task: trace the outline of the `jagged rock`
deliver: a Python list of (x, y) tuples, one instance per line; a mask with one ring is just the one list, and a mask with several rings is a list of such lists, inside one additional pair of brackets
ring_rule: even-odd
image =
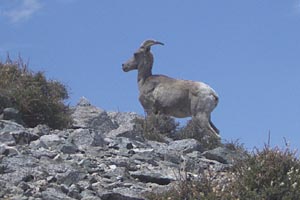
[(202, 173), (203, 173), (204, 170), (211, 170), (213, 169), (215, 171), (223, 171), (228, 168), (228, 165), (226, 164), (221, 163), (215, 160), (211, 160), (204, 157), (202, 155), (199, 151), (194, 151), (192, 152), (181, 156), (181, 161), (180, 168), (181, 166), (181, 171), (186, 171), (197, 176), (198, 175)]
[(25, 128), (21, 125), (17, 123), (10, 121), (4, 120), (0, 120), (0, 133), (7, 132), (18, 131), (20, 130), (25, 131)]
[(9, 145), (24, 144), (28, 144), (29, 142), (38, 138), (36, 135), (32, 134), (31, 134), (21, 125), (17, 123), (10, 121), (4, 120), (0, 120), (0, 142)]
[(53, 149), (57, 148), (57, 147), (65, 142), (65, 139), (62, 138), (55, 134), (50, 134), (52, 135), (47, 135), (41, 136), (37, 142), (39, 143), (38, 146), (43, 147), (49, 149)]
[(118, 128), (111, 131), (107, 134), (105, 135), (108, 137), (126, 137), (138, 140), (143, 140), (143, 138), (141, 136), (141, 134), (136, 132), (135, 127), (134, 119), (142, 117), (137, 114), (132, 112), (121, 113), (119, 112), (108, 112), (108, 114), (112, 121), (118, 125)]
[(65, 143), (60, 146), (60, 150), (62, 153), (69, 154), (74, 154), (78, 152), (79, 150), (77, 146), (71, 143), (67, 142)]
[(9, 145), (13, 145), (20, 144), (20, 145), (24, 144), (28, 144), (32, 141), (36, 140), (40, 137), (39, 136), (26, 130), (24, 127), (16, 123), (8, 121), (0, 121), (0, 142)]
[(73, 198), (76, 199), (82, 199), (82, 197), (80, 193), (80, 189), (81, 190), (78, 186), (77, 184), (73, 184), (68, 188), (69, 192), (68, 190), (68, 196)]
[(167, 148), (168, 148), (168, 144), (160, 142), (154, 141), (146, 141), (147, 144), (149, 149), (155, 150), (157, 153), (164, 154), (168, 153)]
[(96, 196), (98, 195), (94, 192), (89, 190), (85, 190), (81, 192), (82, 199), (80, 200), (101, 200), (101, 198)]
[(140, 148), (146, 148), (148, 147), (147, 144), (144, 143), (138, 140), (134, 140), (130, 138), (124, 137), (118, 137), (113, 139), (109, 138), (105, 138), (105, 141), (108, 147), (108, 148), (115, 149), (119, 150), (124, 151), (128, 150), (128, 145), (132, 146), (131, 150), (132, 149), (134, 151), (139, 151)]
[(16, 142), (16, 144), (20, 144), (21, 145), (25, 144), (29, 144), (30, 142), (38, 139), (39, 137), (39, 136), (35, 134), (28, 131), (19, 130), (17, 131), (13, 131), (9, 133), (14, 137), (14, 138)]
[(221, 163), (226, 164), (233, 164), (235, 160), (241, 159), (244, 157), (243, 153), (239, 153), (236, 151), (234, 151), (224, 147), (217, 147), (217, 148), (203, 152), (203, 154), (202, 155), (208, 159), (215, 160)]
[(124, 194), (120, 194), (119, 192), (110, 192), (106, 193), (102, 195), (101, 194), (101, 199), (104, 200), (145, 200), (144, 198), (134, 197)]
[(185, 139), (181, 140), (172, 141), (168, 144), (154, 141), (147, 141), (147, 143), (151, 148), (148, 150), (152, 149), (157, 153), (164, 158), (164, 160), (171, 162), (175, 164), (180, 164), (181, 156), (184, 154), (195, 151), (201, 152), (203, 151), (203, 147), (201, 145), (197, 140), (193, 139)]
[(166, 177), (161, 177), (161, 174), (159, 173), (146, 173), (142, 172), (144, 173), (132, 173), (131, 176), (135, 178), (136, 178), (142, 182), (147, 183), (155, 183), (159, 185), (167, 185), (171, 183), (175, 179), (171, 179)]
[(42, 157), (47, 157), (52, 159), (56, 157), (58, 155), (58, 151), (56, 150), (51, 150), (53, 151), (44, 148), (42, 147), (37, 149), (36, 149), (32, 151), (32, 156), (38, 159), (40, 159)]
[(64, 199), (101, 200), (109, 199), (120, 200), (147, 200), (142, 196), (146, 192), (150, 192), (157, 189), (164, 191), (171, 187), (178, 178), (184, 173), (193, 176), (199, 175), (204, 170), (210, 169), (216, 172), (223, 170), (230, 165), (221, 163), (218, 157), (210, 157), (207, 152), (202, 154), (203, 149), (200, 143), (193, 139), (189, 139), (174, 141), (170, 139), (160, 142), (150, 141), (142, 137), (141, 130), (137, 130), (136, 125), (133, 119), (141, 117), (134, 113), (128, 113), (106, 112), (90, 104), (87, 99), (81, 99), (73, 112), (74, 124), (73, 128), (64, 130), (51, 130), (47, 125), (39, 125), (34, 128), (26, 128), (12, 121), (0, 120), (0, 199)]
[(10, 147), (4, 144), (0, 144), (0, 155), (4, 155), (6, 156), (10, 155), (10, 156), (19, 154), (20, 153), (16, 148), (12, 147)]
[(42, 124), (38, 125), (32, 129), (30, 129), (30, 132), (36, 135), (41, 136), (50, 134), (50, 128), (46, 125), (40, 125)]
[(117, 126), (117, 125), (113, 123), (107, 114), (104, 110), (91, 105), (87, 99), (83, 97), (82, 97), (77, 105), (74, 109), (72, 116), (74, 122), (73, 125), (74, 128), (87, 128), (99, 131), (102, 133), (108, 132), (118, 127)]
[(131, 121), (137, 118), (141, 118), (143, 117), (137, 114), (138, 113), (130, 112), (107, 112), (108, 115), (114, 123), (116, 123), (120, 126), (128, 126), (128, 127), (133, 125), (135, 124)]
[(16, 185), (18, 184), (25, 179), (29, 175), (35, 174), (34, 173), (34, 168), (38, 166), (39, 164), (39, 160), (35, 158), (32, 157), (32, 156), (20, 154), (12, 157), (4, 157), (1, 163), (4, 167), (5, 165), (5, 170), (4, 174), (1, 174), (1, 180), (5, 181), (11, 185)]
[(5, 108), (3, 111), (3, 120), (9, 120), (15, 122), (19, 124), (24, 124), (24, 122), (22, 120), (20, 112), (17, 109), (13, 108)]
[(16, 144), (16, 143), (14, 138), (10, 132), (0, 132), (0, 142), (1, 144), (5, 144), (11, 146), (15, 146)]
[(55, 188), (47, 188), (46, 190), (42, 192), (41, 197), (42, 195), (42, 199), (49, 200), (74, 200), (74, 199), (69, 197), (60, 190)]
[(72, 132), (71, 133), (69, 137), (69, 141), (74, 144), (78, 146), (81, 149), (86, 149), (90, 147), (91, 146), (102, 146), (102, 147), (106, 146), (106, 141), (105, 143), (104, 139), (101, 134), (92, 130), (79, 128), (81, 129), (77, 129)]
[(85, 107), (92, 106), (88, 99), (83, 96), (83, 98), (82, 96), (77, 104), (79, 106)]
[(159, 185), (167, 185), (176, 180), (176, 175), (177, 177), (176, 170), (176, 169), (169, 166), (162, 162), (161, 163), (160, 161), (159, 166), (146, 165), (141, 169), (137, 171), (131, 172), (130, 173), (131, 176), (138, 179), (140, 181), (146, 183), (155, 183)]
[(178, 140), (170, 142), (167, 149), (169, 151), (174, 151), (184, 153), (189, 153), (195, 151), (203, 152), (204, 148), (202, 146), (197, 140), (193, 139), (181, 139), (183, 140)]
[(74, 171), (70, 171), (64, 174), (59, 177), (57, 182), (61, 184), (63, 184), (67, 186), (69, 186), (78, 182), (86, 177), (86, 174), (80, 171), (76, 171), (78, 170)]
[(108, 114), (112, 121), (118, 125), (118, 128), (113, 130), (106, 134), (107, 137), (125, 137), (141, 141), (144, 141), (144, 139), (140, 131), (136, 129), (134, 121), (136, 119), (142, 118), (141, 116), (135, 113), (131, 112), (122, 113), (118, 112), (108, 112)]

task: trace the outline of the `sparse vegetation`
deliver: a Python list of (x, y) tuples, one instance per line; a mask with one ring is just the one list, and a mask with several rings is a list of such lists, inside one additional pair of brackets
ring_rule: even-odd
[(190, 179), (187, 174), (183, 175), (184, 176), (179, 177), (179, 179), (171, 189), (163, 193), (149, 193), (145, 195), (147, 199), (152, 200), (214, 200), (221, 199), (221, 195), (220, 197), (217, 192), (215, 192), (213, 185), (214, 185), (213, 180), (213, 176), (210, 176), (212, 175), (208, 173), (206, 174), (202, 174), (201, 177), (196, 180)]
[[(289, 148), (281, 149), (277, 147), (272, 148), (267, 145), (262, 149), (256, 149), (251, 153), (246, 151), (242, 144), (237, 141), (233, 141), (222, 144), (220, 139), (215, 135), (208, 135), (207, 132), (200, 127), (200, 123), (195, 119), (190, 120), (186, 125), (178, 130), (179, 124), (171, 117), (163, 115), (148, 115), (145, 119), (135, 118), (135, 129), (144, 135), (145, 139), (165, 142), (165, 136), (177, 139), (193, 138), (199, 141), (205, 149), (212, 149), (221, 146), (223, 146), (233, 151), (246, 154), (241, 159), (236, 161), (231, 168), (222, 172), (208, 169), (198, 170), (202, 173), (191, 175), (187, 173), (180, 176), (173, 186), (169, 190), (162, 193), (150, 193), (146, 195), (148, 200), (298, 200), (300, 195), (300, 161), (295, 152)], [(21, 59), (13, 63), (11, 62), (4, 64), (0, 62), (0, 114), (6, 107), (13, 107), (19, 110), (22, 116), (24, 122), (28, 127), (33, 127), (39, 124), (45, 124), (52, 128), (59, 129), (66, 128), (71, 122), (69, 107), (64, 102), (68, 97), (67, 87), (58, 81), (48, 80), (42, 72), (33, 72), (28, 69)], [(0, 169), (0, 174), (6, 173), (7, 166), (1, 164)]]
[[(196, 180), (191, 180), (184, 178), (180, 178), (175, 186), (171, 190), (158, 194), (153, 193), (146, 196), (151, 200), (179, 200), (183, 199), (188, 200), (242, 200), (298, 200), (300, 195), (300, 162), (295, 153), (288, 148), (282, 150), (277, 147), (273, 148), (266, 146), (261, 150), (256, 150), (246, 158), (237, 162), (234, 167), (226, 172), (222, 172), (226, 179), (220, 178), (221, 174), (216, 174), (206, 173), (199, 175), (203, 178)], [(218, 180), (218, 175), (220, 180), (216, 182), (213, 180)]]
[(175, 122), (175, 119), (171, 117), (164, 115), (156, 115), (152, 114), (145, 117), (145, 119), (135, 119), (136, 128), (141, 132), (146, 139), (151, 140), (162, 142), (164, 142), (164, 136), (168, 136), (170, 137), (174, 135), (176, 131), (179, 124)]
[(0, 62), (0, 113), (7, 107), (13, 107), (19, 110), (26, 125), (30, 127), (33, 127), (39, 124), (46, 124), (50, 127), (60, 129), (67, 127), (71, 120), (68, 106), (63, 103), (68, 97), (68, 92), (65, 85), (57, 81), (51, 80), (47, 80), (44, 74), (40, 72), (35, 73), (29, 70), (26, 64), (25, 65), (20, 57), (18, 61), (10, 62), (4, 64)]
[(221, 146), (222, 146), (232, 151), (234, 151), (241, 154), (245, 155), (249, 154), (248, 153), (245, 147), (244, 148), (244, 144), (239, 142), (239, 140), (231, 140), (233, 141), (228, 141), (222, 142)]
[(163, 115), (158, 115), (152, 114), (145, 117), (145, 119), (135, 119), (135, 122), (137, 130), (142, 133), (145, 138), (149, 140), (159, 141), (160, 142), (164, 142), (164, 137), (167, 136), (176, 140), (191, 138), (198, 140), (202, 144), (205, 149), (212, 149), (221, 146), (221, 142), (220, 138), (214, 135), (208, 135), (206, 131), (201, 128), (198, 119), (192, 119), (188, 121), (187, 125), (179, 129), (179, 123), (175, 121), (175, 119), (169, 116)]
[(236, 177), (234, 182), (232, 184), (233, 191), (232, 192), (236, 198), (243, 199), (286, 200), (294, 200), (299, 199), (300, 193), (300, 162), (295, 153), (288, 148), (282, 150), (277, 147), (273, 148), (266, 146), (261, 150), (256, 149), (252, 156), (250, 156), (246, 159), (236, 164), (233, 171)]
[(220, 138), (215, 135), (208, 135), (207, 131), (203, 130), (200, 126), (198, 119), (194, 118), (187, 122), (187, 125), (181, 128), (176, 135), (177, 140), (178, 139), (193, 138), (197, 140), (202, 144), (205, 149), (212, 149), (217, 147), (221, 145), (221, 141)]

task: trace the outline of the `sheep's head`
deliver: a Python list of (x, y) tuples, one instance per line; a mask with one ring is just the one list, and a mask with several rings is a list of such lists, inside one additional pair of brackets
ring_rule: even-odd
[(146, 66), (150, 65), (150, 67), (152, 67), (153, 61), (153, 57), (150, 51), (151, 46), (157, 44), (164, 45), (164, 44), (158, 41), (152, 40), (147, 40), (143, 42), (139, 49), (135, 52), (133, 57), (123, 64), (122, 63), (122, 68), (124, 72), (128, 72), (129, 71), (138, 69), (139, 66)]

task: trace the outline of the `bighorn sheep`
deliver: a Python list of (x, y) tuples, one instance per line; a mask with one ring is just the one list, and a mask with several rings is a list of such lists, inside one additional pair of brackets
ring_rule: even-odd
[(164, 45), (163, 43), (153, 40), (146, 40), (134, 54), (134, 56), (121, 66), (124, 72), (126, 72), (133, 70), (138, 70), (139, 100), (147, 114), (153, 113), (156, 114), (164, 114), (178, 118), (193, 117), (199, 119), (200, 127), (209, 131), (213, 134), (218, 135), (219, 131), (213, 124), (210, 119), (211, 113), (218, 103), (218, 96), (214, 90), (205, 83), (186, 80), (180, 80), (171, 78), (164, 75), (152, 75), (153, 57), (152, 53), (150, 51), (151, 45)]

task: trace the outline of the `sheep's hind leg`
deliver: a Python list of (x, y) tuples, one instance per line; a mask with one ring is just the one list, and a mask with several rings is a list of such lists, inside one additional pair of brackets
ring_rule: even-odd
[(216, 127), (212, 122), (210, 118), (209, 120), (210, 126), (214, 129), (217, 134), (219, 135), (220, 132), (218, 128), (216, 128)]
[(220, 137), (218, 133), (218, 129), (214, 126), (210, 119), (210, 115), (209, 117), (206, 113), (197, 113), (195, 117), (199, 120), (200, 126), (202, 128), (206, 131), (207, 131), (212, 135), (216, 135), (214, 136)]

